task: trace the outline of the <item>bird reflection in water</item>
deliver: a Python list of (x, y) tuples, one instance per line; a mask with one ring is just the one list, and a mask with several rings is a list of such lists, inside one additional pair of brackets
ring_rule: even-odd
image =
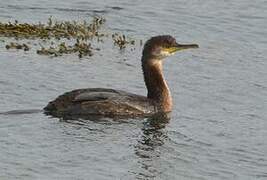
[[(158, 178), (161, 174), (161, 155), (163, 152), (160, 148), (165, 142), (168, 138), (165, 127), (169, 123), (170, 117), (170, 113), (158, 113), (146, 119), (143, 123), (141, 127), (141, 134), (137, 141), (137, 142), (134, 146), (134, 153), (137, 158), (137, 167), (130, 171), (135, 177), (135, 179), (153, 179)], [(113, 137), (112, 133), (118, 131), (110, 131), (108, 135), (105, 128), (101, 129), (107, 125), (114, 126), (121, 124), (129, 125), (129, 121), (122, 119), (116, 118), (118, 119), (113, 119), (105, 118), (98, 116), (94, 116), (89, 118), (90, 119), (88, 122), (88, 117), (85, 119), (77, 118), (65, 119), (61, 119), (61, 121), (73, 124), (79, 126), (74, 126), (79, 129), (84, 128), (90, 130), (90, 132), (99, 133), (103, 135)], [(102, 124), (104, 126), (98, 126), (90, 127), (95, 123), (98, 125)], [(95, 138), (99, 137), (95, 134)], [(137, 124), (134, 123), (135, 128)]]
[(161, 174), (162, 173), (158, 170), (160, 165), (157, 161), (160, 157), (162, 152), (158, 149), (163, 145), (164, 145), (165, 140), (168, 138), (166, 132), (165, 128), (168, 123), (170, 119), (170, 114), (163, 113), (159, 113), (151, 117), (145, 122), (143, 127), (142, 130), (142, 134), (140, 139), (135, 147), (135, 153), (138, 158), (138, 164), (139, 162), (141, 168), (139, 172), (135, 172), (136, 176), (136, 179), (153, 179), (157, 177), (157, 176)]

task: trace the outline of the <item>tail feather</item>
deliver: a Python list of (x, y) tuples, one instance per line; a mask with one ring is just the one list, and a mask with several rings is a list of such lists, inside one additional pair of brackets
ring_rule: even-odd
[(26, 109), (24, 110), (13, 110), (4, 112), (0, 112), (0, 115), (16, 115), (29, 114), (33, 114), (43, 112), (43, 110), (41, 109)]

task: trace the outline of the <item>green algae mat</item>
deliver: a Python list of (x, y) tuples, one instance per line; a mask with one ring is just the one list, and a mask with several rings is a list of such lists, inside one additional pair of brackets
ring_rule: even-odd
[[(0, 37), (10, 38), (16, 42), (8, 40), (8, 42), (5, 40), (1, 40), (0, 43), (6, 43), (5, 47), (7, 50), (14, 49), (20, 49), (26, 51), (31, 50), (32, 46), (37, 46), (36, 53), (40, 55), (56, 56), (60, 56), (64, 54), (69, 54), (76, 53), (80, 58), (86, 56), (91, 56), (100, 48), (93, 48), (91, 41), (104, 42), (105, 39), (111, 38), (114, 45), (119, 47), (119, 49), (123, 49), (130, 45), (134, 45), (137, 41), (124, 35), (114, 32), (106, 32), (102, 31), (102, 27), (106, 22), (105, 18), (101, 17), (93, 17), (91, 21), (56, 21), (51, 16), (45, 24), (40, 22), (36, 24), (22, 23), (17, 22), (19, 21), (4, 23), (0, 21)], [(36, 40), (37, 38), (39, 43), (31, 43), (29, 40)], [(47, 48), (46, 44), (50, 44)], [(140, 39), (140, 45), (142, 42)], [(26, 43), (25, 40), (28, 40)]]

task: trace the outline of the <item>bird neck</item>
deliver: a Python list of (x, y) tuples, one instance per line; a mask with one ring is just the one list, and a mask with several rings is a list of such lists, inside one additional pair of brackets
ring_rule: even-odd
[(164, 78), (162, 66), (162, 60), (154, 59), (144, 59), (144, 56), (142, 59), (142, 67), (144, 76), (144, 80), (148, 91), (147, 98), (151, 99), (155, 102), (158, 107), (160, 111), (166, 112), (170, 112), (172, 109), (172, 101), (171, 94), (169, 90), (168, 86)]

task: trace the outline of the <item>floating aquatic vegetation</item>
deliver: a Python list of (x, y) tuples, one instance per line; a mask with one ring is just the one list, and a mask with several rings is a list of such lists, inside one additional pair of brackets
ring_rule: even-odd
[(50, 46), (49, 48), (45, 48), (43, 47), (39, 50), (37, 50), (37, 54), (44, 55), (56, 56), (60, 56), (64, 54), (78, 53), (78, 55), (81, 59), (84, 56), (92, 56), (93, 54), (92, 50), (93, 50), (90, 43), (82, 42), (78, 39), (77, 39), (76, 43), (72, 46), (69, 45), (69, 46), (65, 44), (65, 42), (60, 43), (57, 47), (54, 47)]
[[(103, 17), (93, 17), (91, 22), (85, 21), (58, 21), (54, 20), (50, 17), (46, 23), (42, 23), (40, 22), (36, 24), (22, 23), (16, 21), (13, 23), (10, 22), (6, 23), (0, 22), (0, 37), (7, 38), (15, 38), (16, 41), (23, 39), (29, 39), (29, 41), (36, 41), (34, 42), (22, 43), (12, 42), (6, 45), (6, 49), (22, 49), (27, 52), (30, 48), (30, 45), (38, 46), (39, 43), (40, 48), (36, 52), (41, 55), (58, 56), (65, 54), (77, 53), (79, 57), (88, 56), (93, 56), (93, 50), (99, 50), (99, 48), (92, 48), (91, 42), (95, 45), (95, 43), (104, 42), (107, 38), (111, 36), (113, 41), (114, 45), (120, 47), (118, 48), (123, 49), (127, 47), (127, 45), (135, 45), (135, 40), (120, 34), (116, 33), (104, 33), (100, 31), (101, 27), (106, 21)], [(50, 47), (46, 48), (48, 43), (50, 43)], [(0, 42), (7, 42), (3, 40), (0, 40)], [(136, 48), (131, 48), (132, 51)], [(9, 40), (6, 41), (10, 42)]]
[(119, 46), (120, 49), (122, 49), (126, 48), (126, 45), (129, 44), (134, 45), (135, 43), (135, 41), (128, 38), (128, 40), (125, 35), (121, 35), (117, 33), (113, 34), (112, 33), (112, 38), (115, 46), (116, 45)]
[(11, 42), (11, 43), (6, 45), (6, 49), (23, 49), (25, 51), (29, 51), (29, 49), (30, 49), (28, 45), (24, 43), (22, 44)]
[(92, 21), (89, 23), (86, 21), (81, 22), (73, 21), (63, 21), (61, 22), (57, 21), (53, 21), (51, 16), (46, 24), (39, 23), (37, 24), (19, 23), (18, 21), (5, 23), (0, 22), (0, 36), (8, 37), (23, 38), (38, 38), (45, 39), (54, 38), (58, 39), (62, 38), (66, 38), (71, 39), (69, 38), (89, 39), (93, 37), (103, 36), (103, 33), (99, 32), (100, 27), (105, 23), (105, 19), (101, 17), (94, 17)]

